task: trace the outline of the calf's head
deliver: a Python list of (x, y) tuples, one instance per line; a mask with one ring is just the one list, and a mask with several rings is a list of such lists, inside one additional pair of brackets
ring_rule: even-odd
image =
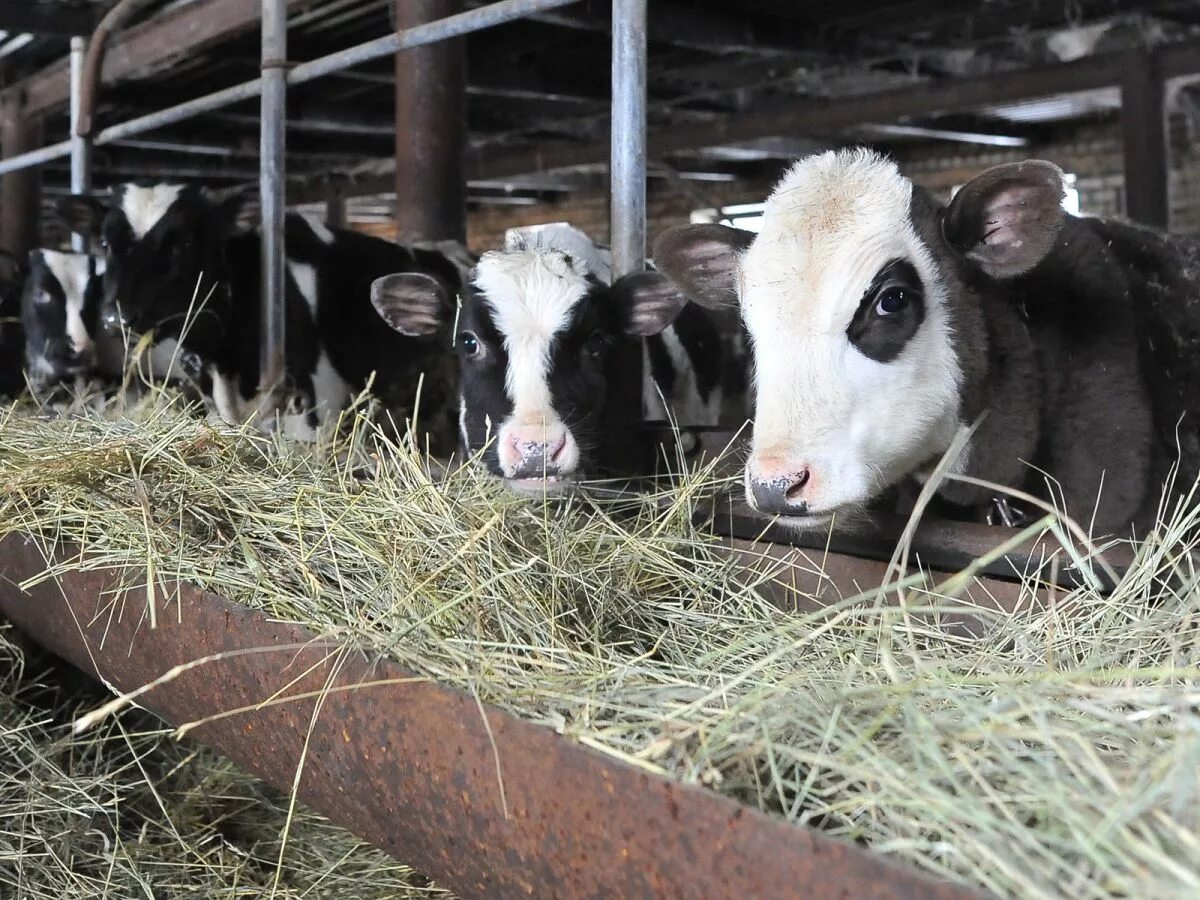
[(48, 250), (33, 250), (30, 255), (28, 272), (21, 295), (21, 317), (25, 338), (26, 365), (30, 384), (37, 391), (91, 370), (95, 357), (95, 341), (102, 290), (101, 279), (105, 264), (82, 253), (64, 253)]
[(451, 326), (460, 367), (460, 436), (466, 452), (480, 455), (487, 468), (519, 492), (551, 492), (598, 473), (601, 447), (630, 405), (640, 403), (640, 386), (622, 395), (618, 349), (633, 339), (661, 332), (677, 315), (687, 299), (662, 275), (647, 272), (630, 275), (609, 286), (595, 274), (595, 262), (563, 250), (547, 234), (509, 241), (505, 250), (483, 254), (457, 309), (443, 287), (429, 277), (406, 273), (377, 280), (372, 298), (382, 317), (399, 331), (417, 337)]
[(107, 321), (138, 333), (154, 330), (157, 337), (184, 338), (184, 343), (203, 353), (229, 336), (222, 334), (220, 307), (228, 302), (227, 241), (232, 234), (240, 206), (239, 198), (219, 202), (196, 185), (128, 183), (114, 186), (109, 203), (90, 196), (70, 196), (59, 203), (59, 213), (72, 230), (94, 237), (104, 250), (107, 264), (103, 313)]
[(1033, 161), (990, 169), (962, 188), (947, 207), (939, 210), (924, 192), (901, 175), (894, 164), (867, 150), (824, 153), (797, 162), (769, 197), (758, 236), (716, 225), (682, 226), (664, 232), (655, 244), (655, 263), (695, 300), (711, 306), (737, 302), (753, 344), (756, 403), (752, 450), (744, 475), (749, 503), (798, 525), (823, 525), (836, 514), (859, 509), (885, 489), (930, 465), (948, 448), (961, 419), (964, 371), (984, 355), (979, 280), (1009, 278), (1033, 269), (1053, 247), (1064, 217), (1062, 173), (1050, 163)]

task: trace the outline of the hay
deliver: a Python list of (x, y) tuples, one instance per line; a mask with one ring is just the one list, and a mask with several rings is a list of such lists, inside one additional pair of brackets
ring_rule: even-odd
[(450, 895), (427, 885), (410, 870), (302, 807), (290, 820), (286, 850), (281, 854), (281, 840), (288, 817), (288, 800), (206, 749), (169, 738), (148, 715), (135, 711), (109, 721), (85, 736), (71, 736), (69, 722), (80, 702), (66, 693), (35, 690), (22, 653), (0, 626), (0, 896), (34, 900), (125, 900), (136, 897), (173, 898), (375, 898), (393, 900), (426, 900)]
[[(87, 543), (88, 565), (121, 567), (131, 580), (186, 578), (275, 615), (354, 642), (625, 761), (724, 792), (752, 805), (1003, 895), (1028, 897), (1195, 896), (1200, 890), (1200, 667), (1200, 592), (1194, 567), (1200, 516), (1194, 496), (1170, 514), (1109, 598), (1081, 588), (1050, 609), (997, 617), (985, 635), (973, 637), (936, 626), (937, 612), (962, 608), (932, 588), (910, 588), (902, 608), (876, 593), (816, 615), (788, 615), (773, 607), (706, 535), (689, 524), (694, 503), (714, 485), (704, 472), (685, 479), (678, 492), (615, 508), (597, 503), (541, 504), (518, 501), (469, 468), (436, 485), (419, 453), (378, 440), (361, 419), (333, 453), (286, 448), (245, 432), (216, 429), (163, 408), (146, 405), (119, 419), (42, 420), (16, 412), (0, 424), (0, 530), (33, 532), (49, 547), (64, 539)], [(374, 477), (357, 477), (368, 462)]]

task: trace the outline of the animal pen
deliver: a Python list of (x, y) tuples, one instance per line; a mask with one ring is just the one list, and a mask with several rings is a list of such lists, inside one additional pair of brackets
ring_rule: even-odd
[[(368, 842), (462, 896), (913, 897), (972, 897), (976, 889), (933, 877), (873, 849), (755, 809), (748, 791), (724, 797), (702, 767), (682, 780), (666, 777), (651, 754), (605, 752), (566, 715), (556, 729), (517, 714), (518, 704), (492, 698), (444, 659), (444, 678), (340, 637), (357, 635), (344, 621), (301, 624), (281, 607), (253, 607), (188, 580), (137, 570), (126, 550), (101, 540), (84, 512), (61, 532), (30, 503), (0, 543), (0, 612), (35, 641)], [(854, 604), (880, 600), (870, 590), (892, 583), (881, 605), (896, 615), (890, 626), (917, 647), (942, 641), (965, 646), (1018, 611), (1098, 617), (1140, 560), (1154, 582), (1186, 568), (1168, 544), (1141, 552), (1122, 544), (1097, 548), (1043, 520), (1021, 528), (883, 519), (868, 537), (797, 537), (736, 501), (684, 486), (683, 498), (596, 492), (613, 508), (659, 509), (683, 533), (708, 527), (717, 540), (696, 553), (695, 567), (743, 583), (819, 634), (830, 620), (854, 620)], [(462, 78), (446, 41), (572, 6), (577, 0), (507, 0), (467, 6), (450, 0), (398, 0), (395, 33), (300, 63), (288, 61), (288, 0), (262, 0), (260, 77), (117, 124), (95, 127), (97, 97), (104, 95), (105, 47), (120, 36), (121, 21), (146, 5), (125, 1), (112, 10), (96, 40), (71, 39), (69, 140), (4, 155), (0, 175), (17, 176), (57, 159), (70, 158), (70, 190), (89, 192), (91, 151), (259, 97), (263, 320), (262, 385), (277, 382), (284, 368), (284, 210), (295, 201), (286, 175), (287, 90), (375, 60), (396, 56), (397, 128), (409, 132), (414, 150), (395, 167), (448, 157), (463, 138), (455, 111), (405, 94), (407, 85)], [(1088, 57), (1036, 73), (994, 76), (986, 87), (951, 83), (931, 102), (951, 111), (977, 103), (1113, 87), (1149, 98), (1127, 126), (1129, 215), (1160, 225), (1167, 219), (1161, 110), (1164, 81), (1200, 71), (1194, 37), (1154, 53)], [(692, 140), (685, 127), (647, 136), (648, 0), (613, 0), (611, 11), (610, 217), (614, 275), (645, 268), (648, 159)], [(831, 101), (765, 111), (721, 138), (757, 140), (767, 118), (789, 117), (791, 124), (896, 120), (913, 102), (894, 87), (840, 109)], [(461, 238), (464, 196), (431, 197), (444, 178), (396, 185), (399, 227), (432, 239)], [(265, 482), (279, 474), (246, 446), (170, 423), (180, 458), (217, 473), (259, 469)], [(116, 426), (97, 426), (76, 439), (98, 441), (96, 468), (108, 452), (150, 461), (158, 451)], [(145, 469), (182, 509), (192, 488), (174, 461)], [(511, 510), (502, 504), (457, 546), (467, 556)], [(6, 488), (22, 496), (46, 490), (30, 469)], [(548, 151), (545, 170), (563, 169), (587, 154)], [(735, 435), (723, 427), (703, 436), (709, 450), (719, 452)], [(957, 600), (943, 610), (915, 597), (923, 591)], [(766, 667), (775, 648), (749, 647), (745, 656)], [(320, 469), (319, 479), (355, 483), (345, 470)], [(442, 621), (436, 607), (413, 614), (422, 626)], [(248, 568), (273, 565), (247, 543)], [(1, 449), (33, 460), (32, 444)], [(640, 380), (641, 357), (633, 357), (629, 377)], [(135, 477), (128, 486), (134, 497), (147, 489)], [(798, 627), (780, 640), (806, 642)], [(698, 725), (682, 741), (707, 739)], [(330, 184), (330, 208), (345, 201)], [(418, 624), (397, 622), (401, 636)]]

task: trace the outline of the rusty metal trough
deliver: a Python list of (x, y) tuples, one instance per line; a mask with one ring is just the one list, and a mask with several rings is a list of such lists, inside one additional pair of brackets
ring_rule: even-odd
[(515, 897), (894, 898), (968, 898), (977, 893), (931, 879), (860, 848), (775, 819), (701, 788), (683, 785), (601, 755), (549, 730), (480, 703), (471, 695), (413, 675), (390, 661), (374, 659), (185, 583), (171, 588), (175, 604), (152, 631), (144, 613), (144, 588), (124, 589), (116, 571), (71, 572), (22, 591), (20, 583), (47, 570), (41, 547), (17, 535), (0, 541), (0, 611), (43, 646), (121, 691), (138, 689), (177, 666), (215, 656), (144, 694), (138, 701), (176, 726), (218, 716), (196, 728), (193, 735), (276, 787), (290, 791), (302, 764), (297, 796), (315, 809), (463, 896)]

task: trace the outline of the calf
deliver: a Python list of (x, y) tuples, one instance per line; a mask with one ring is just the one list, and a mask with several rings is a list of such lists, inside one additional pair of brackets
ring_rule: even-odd
[[(259, 234), (236, 229), (241, 198), (218, 200), (194, 184), (125, 184), (114, 187), (110, 204), (88, 197), (71, 197), (59, 208), (71, 228), (98, 236), (106, 254), (104, 308), (136, 334), (153, 331), (156, 338), (174, 338), (204, 362), (218, 413), (229, 422), (241, 422), (264, 403), (259, 390), (261, 307)], [(443, 353), (432, 343), (395, 334), (381, 322), (370, 306), (370, 286), (375, 277), (400, 271), (423, 273), (453, 295), (460, 283), (459, 269), (441, 253), (407, 248), (349, 231), (331, 229), (291, 214), (285, 222), (287, 261), (285, 391), (300, 400), (309, 428), (336, 413), (375, 375), (374, 389), (386, 405), (411, 407), (421, 371), (429, 372), (421, 405), (428, 410), (453, 393), (441, 373)]]
[[(24, 339), (24, 363), (29, 386), (38, 395), (71, 384), (102, 384), (122, 380), (131, 362), (124, 335), (103, 325), (100, 314), (103, 291), (104, 261), (82, 253), (38, 249), (31, 251), (19, 294), (19, 316)], [(193, 360), (172, 340), (153, 345), (139, 360), (141, 374), (164, 381), (177, 375), (201, 375)]]
[[(665, 414), (659, 388), (673, 416), (684, 425), (714, 424), (720, 405), (721, 344), (707, 313), (688, 302), (663, 276), (650, 272), (627, 276), (610, 285), (608, 254), (570, 226), (557, 226), (511, 232), (503, 250), (485, 253), (474, 270), (457, 315), (455, 344), (460, 368), (459, 429), (462, 447), (469, 454), (481, 453), (487, 468), (517, 491), (542, 493), (597, 474), (637, 474), (646, 470), (653, 447), (637, 443), (630, 426), (640, 421), (643, 401)], [(376, 281), (374, 300), (382, 318), (405, 334), (431, 334), (456, 321), (451, 297), (426, 278), (401, 273)], [(622, 371), (629, 352), (646, 354), (644, 384), (630, 383)]]
[(25, 341), (25, 363), (30, 386), (36, 394), (80, 377), (90, 376), (95, 370), (97, 360), (95, 336), (98, 330), (104, 263), (85, 254), (36, 249), (31, 252), (21, 295), (20, 312)]
[[(1135, 242), (1111, 223), (1068, 216), (1062, 208), (1063, 174), (1050, 162), (1032, 161), (990, 169), (969, 183), (943, 208), (876, 153), (862, 150), (825, 153), (796, 162), (770, 196), (758, 236), (716, 226), (679, 226), (659, 235), (655, 260), (693, 299), (708, 304), (738, 303), (753, 344), (756, 403), (752, 451), (744, 473), (748, 502), (799, 527), (845, 520), (891, 486), (928, 476), (963, 424), (977, 426), (951, 472), (1041, 494), (1102, 533), (1151, 523), (1169, 466), (1183, 463), (1183, 481), (1195, 477), (1200, 406), (1200, 311), (1195, 248), (1187, 261), (1162, 237), (1143, 232)], [(979, 512), (993, 502), (991, 488), (949, 479), (938, 489), (944, 499)], [(1189, 390), (1163, 391), (1157, 373), (1165, 354), (1176, 361)], [(1141, 275), (1128, 261), (1141, 241)]]

